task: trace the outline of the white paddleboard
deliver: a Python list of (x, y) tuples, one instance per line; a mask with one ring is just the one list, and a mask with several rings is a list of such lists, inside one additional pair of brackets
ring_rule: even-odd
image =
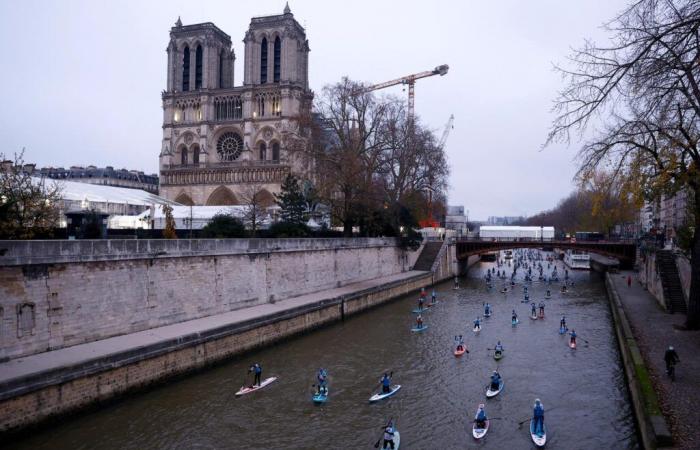
[(257, 390), (261, 389), (277, 380), (277, 377), (269, 377), (261, 382), (259, 386), (245, 386), (240, 388), (238, 392), (236, 392), (235, 396), (240, 396), (257, 391)]
[(382, 393), (382, 392), (375, 394), (370, 397), (369, 402), (375, 402), (389, 397), (394, 395), (401, 387), (401, 385), (395, 385), (391, 387), (391, 391), (388, 393)]

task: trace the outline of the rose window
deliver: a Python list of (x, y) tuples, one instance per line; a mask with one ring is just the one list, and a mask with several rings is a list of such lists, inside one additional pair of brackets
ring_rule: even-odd
[(229, 132), (222, 135), (217, 142), (217, 150), (220, 160), (225, 161), (232, 161), (237, 159), (240, 155), (243, 149), (243, 140), (237, 133)]

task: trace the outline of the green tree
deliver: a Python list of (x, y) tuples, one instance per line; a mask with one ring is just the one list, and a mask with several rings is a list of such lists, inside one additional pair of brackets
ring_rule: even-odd
[(206, 226), (202, 230), (201, 235), (205, 238), (238, 238), (245, 237), (246, 233), (245, 227), (241, 220), (229, 214), (220, 213), (213, 216)]
[(282, 221), (291, 224), (297, 225), (306, 223), (308, 219), (307, 208), (307, 201), (298, 179), (293, 174), (288, 174), (285, 178), (281, 186), (281, 192), (275, 195), (275, 202), (281, 209), (280, 214)]
[(44, 177), (36, 177), (25, 168), (23, 157), (24, 151), (14, 155), (14, 161), (7, 160), (4, 154), (0, 153), (0, 160), (3, 164), (0, 168), (0, 239), (30, 239), (37, 235), (51, 235), (53, 229), (58, 226), (59, 221), (61, 194), (60, 186), (56, 183), (48, 184)]
[(172, 213), (173, 209), (170, 205), (166, 204), (162, 206), (162, 207), (165, 218), (165, 227), (163, 233), (163, 237), (166, 239), (177, 239), (175, 221)]

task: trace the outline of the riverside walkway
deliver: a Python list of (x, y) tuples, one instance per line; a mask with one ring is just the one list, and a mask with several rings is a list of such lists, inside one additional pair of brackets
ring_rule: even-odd
[[(681, 331), (675, 326), (682, 326), (685, 320), (685, 315), (668, 313), (663, 310), (655, 298), (638, 283), (633, 272), (625, 271), (618, 274), (611, 274), (632, 329), (636, 341), (641, 351), (657, 394), (662, 412), (669, 422), (676, 447), (684, 449), (700, 449), (700, 410), (697, 406), (700, 402), (700, 335), (700, 331)], [(674, 346), (681, 360), (676, 369), (676, 381), (672, 383), (665, 373), (664, 353), (670, 344)], [(627, 276), (632, 276), (634, 282), (628, 287)]]

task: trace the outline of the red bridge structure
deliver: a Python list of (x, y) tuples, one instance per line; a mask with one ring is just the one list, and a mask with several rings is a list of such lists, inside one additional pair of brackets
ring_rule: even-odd
[(465, 260), (470, 256), (493, 252), (523, 248), (535, 248), (539, 249), (546, 248), (575, 249), (619, 259), (621, 268), (630, 269), (635, 265), (637, 246), (635, 241), (578, 241), (517, 238), (513, 239), (475, 238), (466, 239), (462, 238), (456, 241), (458, 260)]

